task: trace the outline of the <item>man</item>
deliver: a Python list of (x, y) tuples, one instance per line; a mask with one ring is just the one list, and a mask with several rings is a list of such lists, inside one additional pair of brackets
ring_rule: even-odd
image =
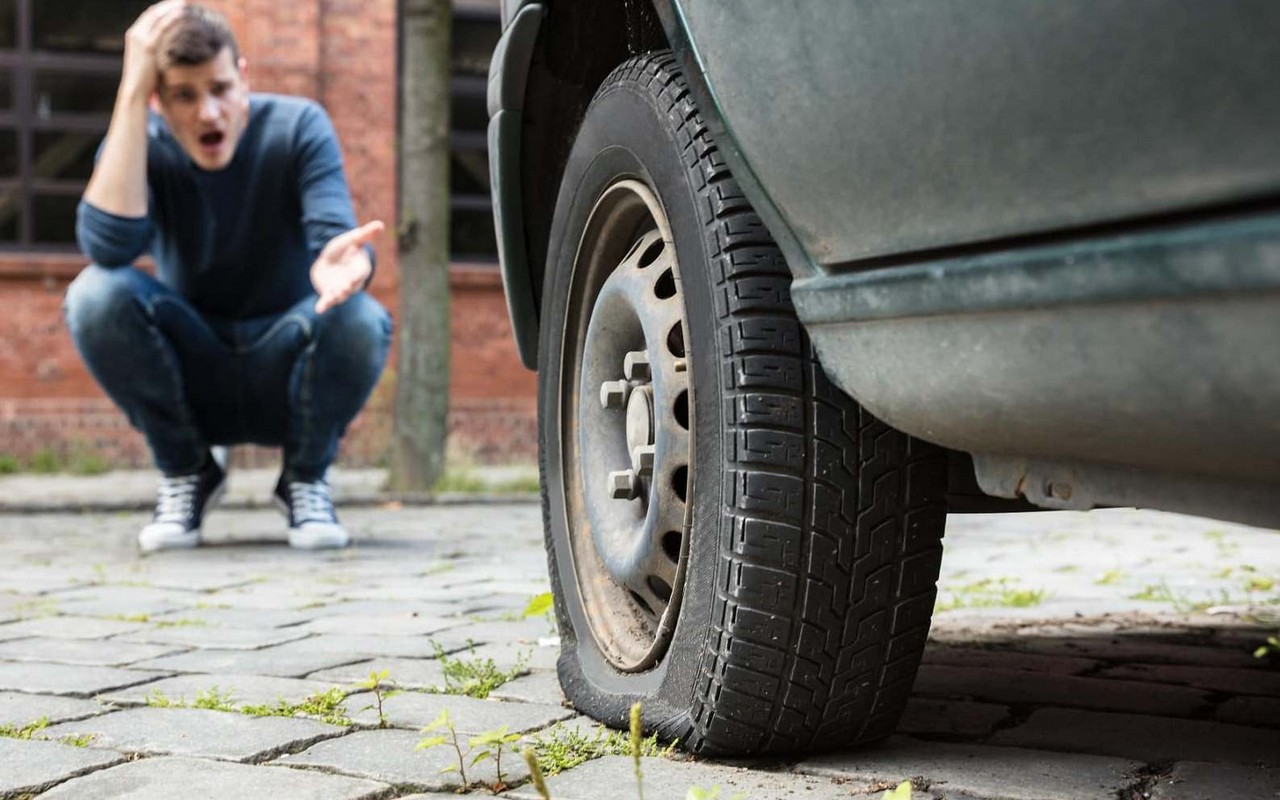
[[(342, 433), (368, 398), (381, 372), (390, 343), (391, 319), (364, 290), (374, 269), (368, 244), (384, 227), (376, 221), (357, 228), (335, 133), (323, 109), (306, 99), (249, 93), (245, 61), (223, 16), (182, 0), (166, 0), (147, 9), (126, 33), (123, 73), (113, 115), (78, 213), (77, 240), (92, 262), (68, 289), (64, 310), (72, 336), (92, 375), (146, 438), (162, 477), (154, 520), (138, 534), (142, 551), (199, 545), (202, 519), (224, 490), (225, 470), (213, 451), (238, 442), (282, 446), (284, 467), (274, 494), (289, 518), (289, 544), (305, 549), (346, 547), (350, 537), (335, 516), (325, 477)], [(146, 251), (157, 267), (155, 278), (131, 266)]]

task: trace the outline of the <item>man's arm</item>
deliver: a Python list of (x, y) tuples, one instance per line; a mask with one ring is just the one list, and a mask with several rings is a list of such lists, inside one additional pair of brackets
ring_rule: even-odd
[(148, 213), (147, 169), (147, 142), (148, 104), (159, 77), (159, 47), (163, 37), (184, 12), (186, 0), (166, 0), (149, 8), (135, 21), (126, 34), (123, 72), (111, 121), (96, 164), (84, 195), (84, 201), (100, 210), (119, 217), (143, 217)]
[(77, 238), (83, 251), (97, 264), (114, 266), (132, 262), (146, 247), (152, 233), (148, 218), (147, 151), (148, 102), (157, 85), (159, 73), (158, 51), (164, 36), (183, 14), (186, 0), (166, 0), (147, 9), (126, 32), (124, 66), (111, 121), (77, 215)]
[(304, 116), (298, 132), (298, 168), (303, 227), (313, 258), (310, 276), (318, 297), (316, 312), (321, 313), (341, 303), (368, 284), (373, 272), (371, 241), (385, 227), (380, 220), (357, 227), (336, 134), (328, 117), (319, 106), (312, 106)]

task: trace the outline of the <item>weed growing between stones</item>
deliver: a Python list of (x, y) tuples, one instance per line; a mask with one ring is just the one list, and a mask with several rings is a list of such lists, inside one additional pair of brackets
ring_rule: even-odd
[[(507, 788), (501, 766), (501, 758), (504, 748), (520, 738), (518, 734), (509, 733), (506, 724), (494, 730), (484, 732), (468, 739), (465, 751), (447, 708), (429, 725), (421, 729), (421, 733), (434, 733), (419, 741), (414, 749), (423, 750), (446, 745), (453, 747), (457, 762), (442, 769), (442, 773), (457, 771), (464, 792), (472, 787), (465, 770), (491, 758), (495, 761), (495, 782), (487, 787), (496, 795)], [(447, 731), (447, 735), (433, 731)]]
[(492, 691), (504, 684), (524, 674), (528, 659), (528, 654), (521, 654), (512, 668), (505, 670), (498, 667), (492, 658), (476, 658), (473, 645), (468, 650), (472, 657), (468, 659), (458, 658), (448, 655), (438, 643), (432, 642), (436, 656), (443, 669), (445, 683), (442, 693), (447, 694), (468, 696), (478, 699), (486, 699)]
[(1022, 608), (1038, 606), (1044, 601), (1046, 594), (1045, 590), (1018, 588), (1018, 579), (1006, 578), (986, 578), (949, 590), (950, 600), (938, 602), (934, 610), (939, 612), (962, 608), (982, 608), (997, 607)]
[(1273, 654), (1280, 654), (1280, 632), (1275, 636), (1268, 637), (1264, 644), (1257, 648), (1254, 652), (1255, 657), (1261, 659)]
[(371, 671), (368, 678), (356, 684), (358, 688), (369, 690), (374, 694), (375, 703), (364, 707), (360, 710), (367, 710), (376, 708), (378, 719), (378, 727), (383, 728), (388, 727), (388, 721), (384, 712), (384, 701), (402, 692), (388, 689), (389, 670)]
[(151, 707), (166, 708), (194, 708), (218, 711), (233, 712), (237, 710), (234, 705), (232, 692), (228, 692), (224, 694), (219, 691), (218, 687), (214, 686), (207, 690), (201, 690), (197, 692), (196, 699), (189, 703), (184, 698), (174, 699), (168, 697), (158, 689), (153, 689), (146, 697), (146, 705)]
[[(48, 727), (49, 721), (47, 717), (43, 716), (38, 719), (23, 725), (8, 723), (0, 726), (0, 737), (27, 740), (52, 741), (48, 737), (37, 735), (41, 731)], [(88, 747), (95, 737), (93, 734), (83, 734), (78, 736), (74, 735), (61, 736), (57, 741), (65, 745), (76, 747)]]
[(28, 740), (42, 737), (36, 737), (35, 734), (44, 729), (49, 725), (48, 717), (42, 717), (24, 725), (8, 724), (0, 725), (0, 737)]
[[(549, 730), (531, 737), (528, 748), (534, 755), (543, 774), (552, 776), (593, 759), (613, 755), (631, 755), (630, 735), (611, 730), (602, 729), (590, 735), (557, 724)], [(677, 744), (659, 747), (656, 734), (641, 740), (641, 755), (645, 757), (671, 757)]]
[(349, 726), (354, 723), (347, 717), (344, 703), (345, 693), (340, 687), (332, 687), (326, 691), (314, 693), (298, 703), (290, 703), (279, 697), (275, 705), (250, 705), (240, 708), (241, 713), (256, 716), (270, 716), (293, 717), (302, 716), (315, 717), (328, 724), (343, 726)]

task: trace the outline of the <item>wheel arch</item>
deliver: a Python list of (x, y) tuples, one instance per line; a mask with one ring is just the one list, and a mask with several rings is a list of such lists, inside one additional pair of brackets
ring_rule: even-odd
[[(536, 367), (539, 318), (551, 221), (565, 163), (588, 104), (609, 72), (632, 55), (670, 47), (668, 36), (653, 2), (641, 0), (505, 0), (503, 12), (506, 28), (490, 76), (490, 117), (491, 180), (495, 199), (495, 221), (510, 315), (522, 363), (532, 370)], [(539, 9), (536, 37), (525, 52), (513, 41), (517, 17), (530, 8)], [(509, 97), (514, 85), (519, 96)], [(669, 0), (653, 0), (661, 6)]]

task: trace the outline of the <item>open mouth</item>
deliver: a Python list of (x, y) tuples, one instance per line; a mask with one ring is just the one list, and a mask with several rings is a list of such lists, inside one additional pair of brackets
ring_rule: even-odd
[(219, 131), (213, 131), (200, 135), (199, 140), (202, 146), (208, 148), (215, 148), (220, 146), (225, 139), (225, 134)]

